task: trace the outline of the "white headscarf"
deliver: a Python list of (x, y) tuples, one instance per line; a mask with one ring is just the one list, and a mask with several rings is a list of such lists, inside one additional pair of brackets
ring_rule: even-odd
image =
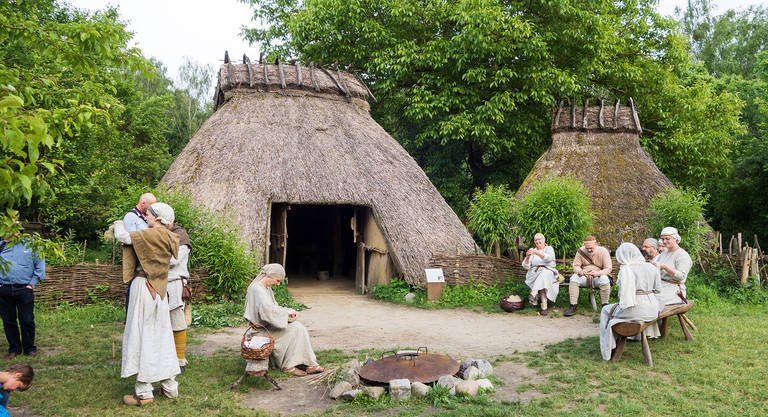
[(616, 251), (616, 258), (620, 265), (620, 268), (617, 281), (619, 285), (619, 305), (623, 310), (636, 305), (636, 274), (632, 267), (636, 265), (642, 265), (646, 262), (638, 248), (633, 243), (623, 242)]
[(286, 274), (284, 267), (281, 264), (274, 263), (268, 264), (263, 266), (261, 270), (259, 275), (271, 277), (277, 279), (281, 281), (283, 280)]
[(681, 237), (678, 232), (678, 229), (677, 229), (673, 227), (666, 227), (661, 231), (660, 236), (668, 235), (672, 237), (679, 243), (680, 243), (681, 239)]
[(173, 223), (175, 219), (174, 209), (170, 205), (163, 203), (155, 203), (149, 206), (148, 211), (152, 213), (156, 217), (158, 221), (165, 225), (169, 225)]

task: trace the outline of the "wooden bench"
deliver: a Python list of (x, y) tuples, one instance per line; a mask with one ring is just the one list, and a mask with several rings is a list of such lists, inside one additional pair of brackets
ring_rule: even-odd
[(694, 306), (694, 300), (690, 300), (685, 304), (678, 304), (665, 306), (656, 320), (645, 322), (624, 322), (616, 324), (611, 328), (618, 334), (617, 344), (610, 361), (618, 361), (622, 356), (626, 343), (627, 337), (631, 337), (640, 334), (641, 338), (642, 350), (645, 361), (648, 366), (652, 366), (653, 362), (647, 338), (645, 333), (645, 329), (654, 323), (659, 322), (660, 337), (665, 339), (667, 332), (667, 319), (672, 316), (677, 315), (684, 334), (688, 342), (694, 339), (687, 327), (686, 323), (696, 330), (695, 326), (692, 322), (685, 314)]

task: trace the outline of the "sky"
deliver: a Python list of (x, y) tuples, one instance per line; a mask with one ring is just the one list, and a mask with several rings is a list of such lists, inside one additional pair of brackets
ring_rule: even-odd
[[(249, 6), (236, 0), (66, 0), (70, 4), (79, 9), (98, 10), (110, 5), (117, 7), (122, 20), (127, 24), (128, 30), (134, 34), (134, 45), (139, 47), (147, 58), (156, 56), (168, 69), (168, 74), (171, 79), (176, 79), (179, 67), (186, 56), (198, 64), (212, 64), (215, 74), (223, 59), (224, 51), (228, 50), (231, 58), (238, 61), (245, 52), (253, 61), (257, 60), (260, 52), (257, 47), (251, 47), (239, 34), (242, 26), (255, 26), (251, 20), (252, 12)], [(731, 8), (740, 9), (759, 4), (768, 5), (768, 0), (712, 0), (716, 7), (714, 13), (718, 14)], [(674, 15), (676, 6), (684, 10), (689, 0), (660, 0), (657, 10), (663, 15)]]

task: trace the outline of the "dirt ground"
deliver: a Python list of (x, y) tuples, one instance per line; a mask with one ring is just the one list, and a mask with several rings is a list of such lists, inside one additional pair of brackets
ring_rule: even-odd
[[(309, 330), (312, 343), (315, 350), (338, 349), (348, 353), (366, 349), (382, 349), (427, 346), (430, 352), (450, 355), (455, 358), (493, 358), (518, 352), (541, 350), (546, 346), (566, 339), (598, 335), (598, 326), (590, 317), (579, 315), (570, 318), (509, 314), (490, 314), (461, 309), (451, 310), (426, 310), (376, 301), (355, 293), (351, 281), (332, 280), (322, 281), (292, 279), (289, 288), (295, 299), (311, 308), (299, 313), (299, 319)], [(257, 409), (268, 410), (288, 415), (321, 411), (335, 405), (322, 390), (307, 386), (299, 377), (280, 382), (284, 391), (255, 391), (245, 396), (244, 405)], [(495, 398), (501, 401), (526, 401), (542, 395), (536, 391), (516, 392), (520, 384), (539, 383), (545, 380), (524, 364), (505, 362), (496, 367), (494, 374), (506, 383), (496, 391)], [(205, 336), (203, 344), (188, 347), (189, 354), (208, 355), (220, 349), (238, 349), (244, 327), (225, 330)]]

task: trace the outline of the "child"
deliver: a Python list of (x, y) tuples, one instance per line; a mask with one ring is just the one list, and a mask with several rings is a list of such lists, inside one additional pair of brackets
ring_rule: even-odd
[(12, 364), (4, 372), (0, 372), (0, 385), (3, 385), (0, 389), (0, 417), (11, 417), (6, 408), (10, 394), (12, 391), (24, 391), (29, 388), (34, 376), (34, 372), (31, 366), (27, 364)]

